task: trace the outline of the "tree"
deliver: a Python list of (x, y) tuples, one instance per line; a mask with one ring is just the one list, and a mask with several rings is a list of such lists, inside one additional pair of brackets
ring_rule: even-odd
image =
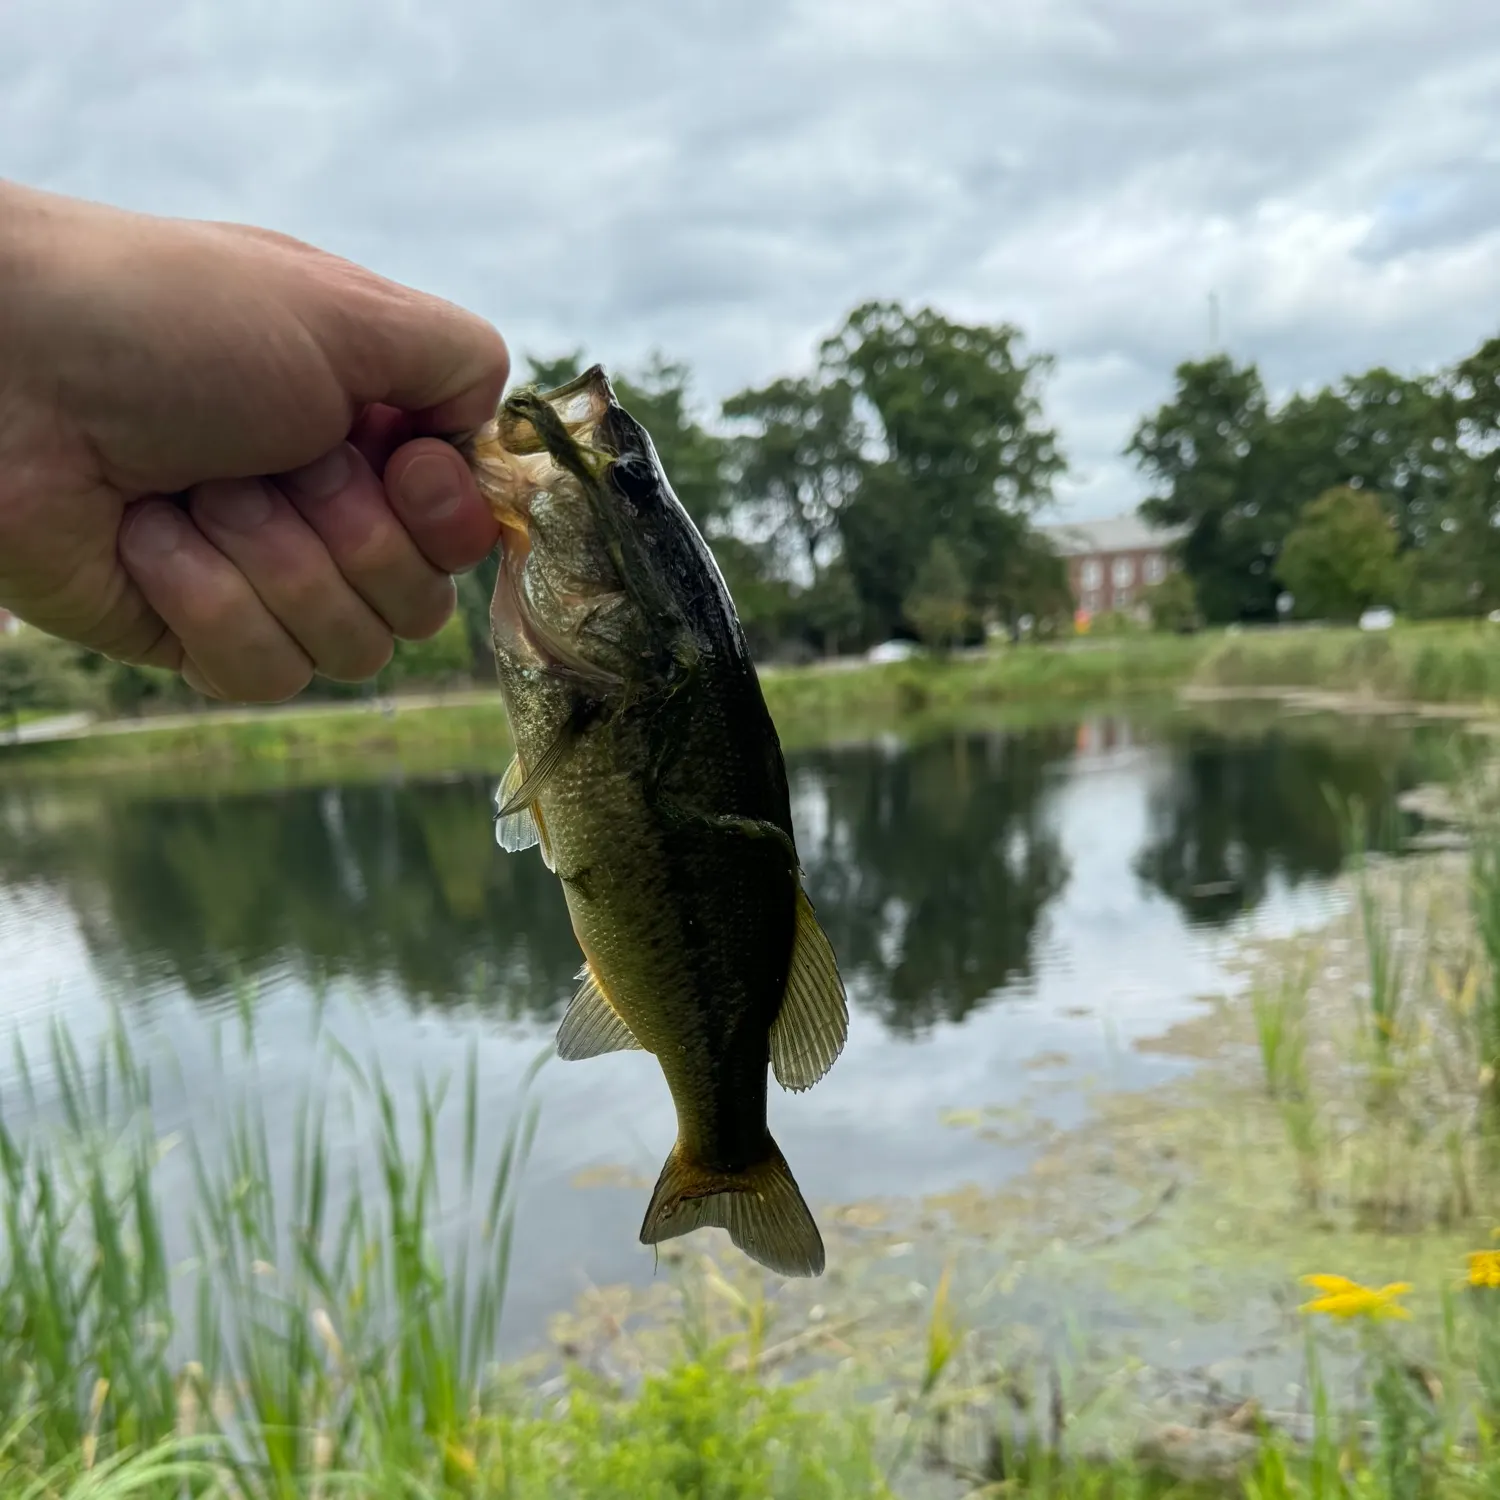
[(1308, 394), (1297, 394), (1273, 411), (1253, 365), (1239, 367), (1221, 356), (1178, 366), (1175, 398), (1139, 425), (1127, 450), (1154, 479), (1157, 491), (1141, 508), (1149, 519), (1191, 528), (1179, 552), (1195, 584), (1206, 615), (1215, 620), (1274, 618), (1276, 557), (1306, 504), (1330, 489), (1345, 486), (1378, 494), (1396, 526), (1398, 547), (1426, 548), (1446, 523), (1458, 471), (1458, 402), (1449, 382), (1426, 377), (1408, 378), (1379, 367)]
[(1052, 479), (1064, 465), (1053, 430), (1043, 424), (1037, 383), (1051, 363), (1043, 356), (1021, 357), (1019, 331), (1011, 325), (964, 325), (925, 307), (910, 313), (897, 303), (871, 302), (854, 309), (839, 332), (821, 346), (821, 369), (825, 380), (843, 380), (874, 418), (870, 459), (854, 491), (839, 508), (839, 532), (855, 583), (877, 631), (895, 629), (926, 552), (911, 545), (914, 536), (945, 540), (972, 593), (992, 587), (1000, 549), (1021, 534), (1015, 520), (1050, 495)]
[(745, 390), (723, 403), (724, 416), (747, 427), (733, 446), (734, 496), (739, 505), (762, 516), (778, 546), (803, 568), (813, 586), (837, 554), (839, 512), (856, 490), (864, 472), (866, 435), (855, 413), (854, 390), (846, 380), (780, 379), (762, 388)]
[(722, 575), (729, 590), (752, 653), (757, 659), (772, 656), (795, 632), (794, 624), (796, 612), (790, 587), (769, 564), (765, 548), (737, 536), (729, 535), (715, 538), (712, 547)]
[(1271, 566), (1290, 519), (1278, 513), (1285, 500), (1265, 485), (1250, 460), (1258, 444), (1264, 444), (1268, 421), (1266, 393), (1255, 365), (1237, 366), (1224, 355), (1201, 361), (1188, 361), (1177, 366), (1174, 398), (1138, 425), (1125, 451), (1152, 477), (1157, 491), (1140, 506), (1142, 515), (1154, 523), (1189, 528), (1178, 552), (1196, 587), (1205, 616), (1214, 621), (1274, 618), (1277, 589)]
[(36, 629), (24, 628), (0, 635), (0, 722), (13, 737), (22, 715), (39, 711), (89, 707), (96, 701), (95, 686), (79, 667), (77, 649)]
[(1457, 433), (1450, 451), (1450, 478), (1439, 504), (1436, 523), (1412, 567), (1412, 591), (1422, 612), (1465, 613), (1486, 612), (1500, 606), (1500, 337), (1488, 340), (1448, 372), (1442, 387)]
[(1456, 474), (1458, 411), (1452, 392), (1443, 380), (1426, 377), (1408, 378), (1378, 367), (1342, 381), (1336, 389), (1343, 408), (1343, 421), (1334, 445), (1340, 471), (1333, 483), (1347, 483), (1380, 495), (1397, 527), (1399, 544), (1404, 548), (1422, 547), (1433, 539)]
[(1392, 602), (1396, 596), (1399, 574), (1396, 562), (1397, 534), (1378, 497), (1360, 489), (1342, 486), (1326, 491), (1308, 505), (1283, 546), (1278, 567), (1279, 577), (1293, 596), (1300, 615), (1352, 622), (1371, 604)]
[(1043, 534), (1017, 518), (1013, 536), (998, 551), (981, 574), (980, 601), (984, 608), (1015, 637), (1023, 617), (1030, 616), (1040, 631), (1048, 631), (1071, 619), (1074, 605), (1065, 561)]
[(842, 557), (838, 557), (821, 571), (816, 581), (798, 596), (797, 605), (808, 632), (824, 654), (835, 655), (859, 643), (866, 634), (865, 613), (848, 565)]
[(452, 616), (438, 632), (422, 640), (397, 640), (391, 661), (379, 676), (383, 686), (414, 683), (437, 683), (456, 680), (469, 674), (474, 664), (464, 616), (459, 612)]
[(1174, 570), (1163, 579), (1145, 590), (1142, 599), (1148, 609), (1153, 629), (1164, 632), (1185, 633), (1195, 630), (1200, 622), (1196, 591), (1190, 577), (1183, 570)]
[(946, 650), (960, 643), (966, 634), (972, 617), (963, 570), (951, 545), (943, 537), (934, 540), (905, 601), (905, 613), (923, 642), (939, 650)]

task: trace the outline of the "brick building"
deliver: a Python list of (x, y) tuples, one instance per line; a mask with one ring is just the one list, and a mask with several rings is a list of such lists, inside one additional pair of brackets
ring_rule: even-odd
[(1078, 613), (1086, 618), (1106, 612), (1137, 613), (1141, 591), (1165, 578), (1174, 565), (1168, 548), (1186, 532), (1179, 528), (1153, 528), (1134, 514), (1101, 520), (1052, 525), (1039, 528), (1067, 563), (1070, 587)]

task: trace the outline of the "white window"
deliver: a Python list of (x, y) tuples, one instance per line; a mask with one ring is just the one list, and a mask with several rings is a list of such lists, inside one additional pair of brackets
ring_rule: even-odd
[(1159, 583), (1166, 575), (1166, 561), (1160, 554), (1153, 554), (1145, 561), (1145, 577), (1147, 582), (1152, 584)]
[(1113, 610), (1120, 611), (1127, 609), (1131, 603), (1132, 591), (1128, 589), (1116, 589), (1113, 598)]
[(1092, 614), (1097, 612), (1099, 605), (1099, 597), (1097, 592), (1089, 589), (1083, 596), (1082, 606), (1085, 612)]
[(1117, 589), (1127, 588), (1135, 581), (1135, 565), (1132, 557), (1124, 556), (1115, 558), (1112, 568), (1112, 580)]

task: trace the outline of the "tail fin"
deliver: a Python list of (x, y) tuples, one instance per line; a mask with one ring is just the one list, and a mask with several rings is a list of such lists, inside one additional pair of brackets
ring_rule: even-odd
[(824, 1270), (825, 1254), (819, 1231), (780, 1151), (767, 1136), (768, 1158), (739, 1173), (720, 1172), (689, 1159), (679, 1140), (664, 1165), (645, 1216), (639, 1239), (645, 1244), (656, 1244), (703, 1227), (724, 1227), (738, 1249), (768, 1268), (785, 1276), (818, 1276)]

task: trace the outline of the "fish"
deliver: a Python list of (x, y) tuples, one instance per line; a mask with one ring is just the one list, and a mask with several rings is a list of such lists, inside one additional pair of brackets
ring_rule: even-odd
[(768, 1072), (788, 1091), (808, 1090), (832, 1068), (848, 1037), (848, 1004), (837, 958), (804, 886), (782, 749), (731, 597), (711, 550), (676, 497), (648, 432), (621, 405), (601, 365), (554, 390), (518, 389), (504, 398), (491, 421), (458, 444), (501, 528), (500, 563), (489, 613), (499, 684), (516, 751), (495, 795), (496, 841), (512, 854), (534, 848), (560, 882), (585, 965), (556, 1035), (556, 1051), (568, 1061), (638, 1048), (655, 1056), (674, 1103), (678, 1131), (645, 1211), (639, 1241), (652, 1246), (706, 1227), (723, 1228), (742, 1253), (784, 1276), (817, 1276), (826, 1264), (817, 1224), (767, 1124)]

